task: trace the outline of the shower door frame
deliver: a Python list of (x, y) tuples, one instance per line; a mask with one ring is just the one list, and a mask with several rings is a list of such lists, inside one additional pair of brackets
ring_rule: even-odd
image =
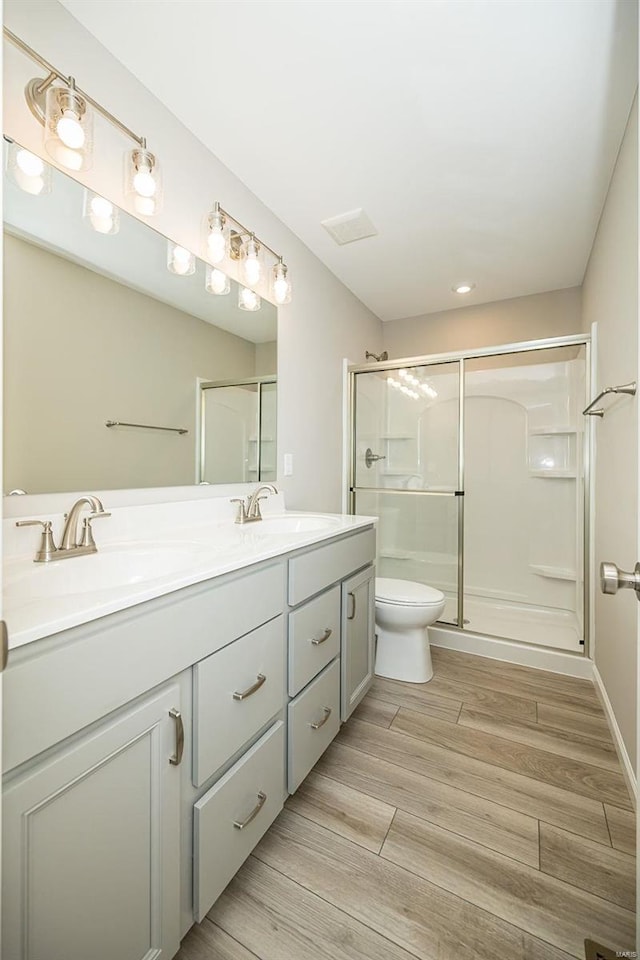
[[(585, 348), (585, 387), (584, 406), (588, 404), (591, 397), (592, 363), (590, 334), (578, 334), (567, 336), (512, 343), (472, 350), (426, 355), (352, 365), (348, 369), (348, 400), (350, 429), (348, 471), (347, 479), (349, 512), (354, 515), (356, 493), (360, 491), (369, 493), (420, 496), (455, 496), (458, 502), (458, 568), (457, 625), (441, 622), (448, 629), (464, 632), (464, 494), (465, 488), (464, 455), (465, 426), (464, 419), (465, 384), (465, 361), (513, 354), (530, 353), (573, 346)], [(433, 366), (447, 363), (457, 363), (459, 372), (458, 459), (458, 487), (456, 491), (448, 493), (388, 487), (356, 487), (356, 378), (358, 374), (399, 370), (404, 368)], [(582, 652), (562, 651), (576, 656), (589, 657), (591, 636), (591, 501), (592, 491), (591, 478), (593, 435), (592, 423), (587, 418), (583, 435), (583, 607), (583, 636), (584, 644)], [(503, 640), (511, 638), (495, 637)]]

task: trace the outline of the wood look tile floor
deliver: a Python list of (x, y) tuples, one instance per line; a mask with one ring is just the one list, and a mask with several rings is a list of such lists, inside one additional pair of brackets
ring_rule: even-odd
[(175, 960), (461, 960), (566, 960), (583, 957), (586, 937), (617, 951), (634, 950), (635, 860), (635, 816), (603, 712), (592, 683), (437, 648), (433, 650), (435, 677), (426, 686), (376, 679), (373, 688), (201, 924), (189, 931)]

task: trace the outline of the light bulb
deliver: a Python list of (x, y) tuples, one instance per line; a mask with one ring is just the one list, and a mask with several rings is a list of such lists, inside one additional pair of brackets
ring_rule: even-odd
[(276, 304), (281, 305), (291, 302), (291, 283), (287, 275), (287, 268), (281, 260), (273, 267), (272, 284), (272, 293)]
[(220, 270), (207, 265), (206, 288), (210, 293), (217, 295), (227, 295), (230, 291), (230, 279)]
[(195, 273), (195, 256), (187, 249), (179, 245), (175, 245), (169, 242), (168, 248), (167, 264), (169, 271), (179, 276), (187, 276)]
[(156, 208), (156, 204), (154, 199), (136, 195), (134, 201), (134, 209), (143, 216), (152, 216), (155, 212)]
[(63, 111), (61, 118), (57, 121), (56, 131), (61, 141), (68, 147), (75, 150), (80, 149), (84, 146), (85, 140), (85, 133), (78, 116), (75, 112), (71, 110)]
[(90, 206), (91, 211), (96, 217), (103, 218), (108, 218), (113, 216), (113, 204), (109, 201), (99, 196), (95, 196), (91, 199)]
[(253, 287), (259, 283), (261, 277), (262, 269), (259, 257), (260, 247), (252, 234), (244, 243), (242, 249), (242, 256), (243, 260), (242, 267), (242, 274), (244, 279), (248, 286)]
[(260, 309), (261, 303), (260, 297), (254, 291), (244, 287), (239, 287), (238, 300), (238, 305), (240, 309), (248, 311), (256, 311)]
[(133, 185), (134, 189), (138, 195), (144, 198), (149, 198), (153, 197), (156, 191), (156, 182), (154, 177), (148, 168), (143, 168), (136, 173), (133, 179)]
[(20, 170), (28, 177), (41, 178), (44, 171), (44, 162), (37, 156), (24, 149), (18, 149), (16, 156), (16, 163)]
[(219, 263), (224, 260), (226, 252), (226, 239), (221, 229), (212, 229), (209, 233), (207, 240), (208, 256), (212, 263)]

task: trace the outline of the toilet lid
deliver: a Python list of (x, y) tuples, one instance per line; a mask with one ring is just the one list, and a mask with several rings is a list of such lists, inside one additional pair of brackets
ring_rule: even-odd
[(409, 605), (437, 604), (444, 600), (444, 593), (434, 588), (418, 582), (387, 578), (375, 578), (375, 594), (377, 600)]

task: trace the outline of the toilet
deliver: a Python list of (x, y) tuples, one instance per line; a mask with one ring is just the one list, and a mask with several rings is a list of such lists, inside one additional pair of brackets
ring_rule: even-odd
[(375, 674), (383, 677), (416, 683), (428, 682), (433, 675), (428, 632), (427, 628), (439, 618), (445, 608), (445, 596), (441, 591), (418, 582), (387, 578), (375, 578), (375, 613), (377, 640), (375, 664)]

